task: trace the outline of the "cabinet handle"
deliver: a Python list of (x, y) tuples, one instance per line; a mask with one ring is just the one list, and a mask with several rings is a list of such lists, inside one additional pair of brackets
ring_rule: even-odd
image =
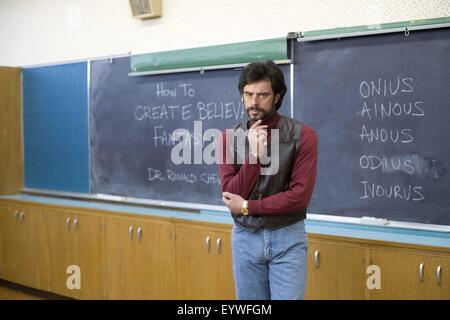
[(218, 238), (216, 241), (216, 245), (217, 253), (220, 254), (221, 250), (221, 238)]
[(73, 222), (75, 229), (77, 229), (79, 221), (78, 223), (78, 219), (74, 219), (74, 222)]
[(133, 226), (130, 226), (128, 231), (129, 233), (130, 240), (133, 240)]
[(316, 250), (314, 254), (314, 264), (315, 268), (319, 268), (320, 264), (320, 254), (319, 250)]
[(419, 278), (420, 282), (423, 282), (424, 278), (424, 263), (420, 263), (419, 268)]
[(137, 229), (137, 234), (138, 240), (141, 240), (142, 238), (142, 229), (143, 228), (139, 227)]
[(25, 213), (22, 211), (21, 210), (20, 217), (20, 221), (23, 222), (24, 221)]
[(439, 265), (436, 270), (436, 281), (438, 285), (441, 285), (441, 281), (442, 267)]
[(66, 221), (66, 225), (68, 229), (70, 229), (71, 219), (72, 218), (67, 218)]
[(205, 243), (207, 252), (210, 252), (210, 244), (211, 240), (209, 236), (207, 236), (205, 240)]
[(19, 215), (19, 211), (15, 211), (14, 216), (15, 216), (15, 220), (18, 221)]

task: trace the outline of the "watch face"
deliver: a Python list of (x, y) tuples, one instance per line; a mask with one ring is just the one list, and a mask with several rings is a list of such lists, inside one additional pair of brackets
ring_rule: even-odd
[(248, 209), (246, 208), (242, 208), (241, 211), (242, 214), (244, 215), (248, 215)]

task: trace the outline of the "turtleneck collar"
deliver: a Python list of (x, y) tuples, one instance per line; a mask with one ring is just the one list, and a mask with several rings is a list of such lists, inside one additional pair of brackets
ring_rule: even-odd
[[(269, 130), (275, 127), (278, 122), (280, 118), (280, 116), (278, 112), (276, 110), (273, 114), (266, 118), (262, 121), (261, 125), (267, 125)], [(247, 128), (250, 128), (256, 121), (249, 120), (247, 123)]]

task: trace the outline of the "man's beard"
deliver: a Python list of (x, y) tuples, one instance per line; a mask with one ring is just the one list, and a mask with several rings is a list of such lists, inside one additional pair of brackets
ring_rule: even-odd
[(276, 110), (275, 106), (274, 104), (270, 110), (263, 110), (258, 107), (254, 107), (254, 106), (248, 108), (247, 107), (245, 111), (251, 121), (254, 121), (263, 120), (272, 115)]

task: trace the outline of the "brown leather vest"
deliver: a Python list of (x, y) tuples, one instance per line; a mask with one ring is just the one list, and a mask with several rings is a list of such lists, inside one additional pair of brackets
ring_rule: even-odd
[[(260, 199), (288, 190), (292, 171), (300, 145), (301, 132), (303, 124), (281, 115), (278, 123), (273, 129), (279, 129), (279, 169), (275, 174), (269, 175), (260, 175), (248, 199), (249, 200)], [(278, 215), (250, 215), (246, 216), (242, 215), (232, 215), (235, 222), (245, 229), (250, 231), (254, 231), (260, 228), (275, 229), (289, 225), (306, 218), (306, 208), (303, 210), (285, 213)], [(245, 148), (239, 147), (236, 143), (234, 146), (234, 163), (236, 169), (240, 170), (243, 160), (249, 151), (248, 139), (246, 137), (245, 142)], [(246, 124), (240, 123), (233, 130), (243, 129), (246, 134), (248, 130)], [(262, 167), (270, 166), (270, 162), (267, 166), (262, 165)]]

